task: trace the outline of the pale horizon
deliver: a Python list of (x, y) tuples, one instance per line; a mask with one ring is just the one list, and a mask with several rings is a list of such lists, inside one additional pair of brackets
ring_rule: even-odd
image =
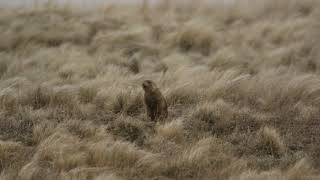
[[(140, 3), (144, 1), (142, 0), (93, 0), (89, 1), (85, 0), (54, 0), (51, 2), (56, 2), (64, 4), (76, 4), (82, 6), (94, 6), (108, 4), (115, 4), (113, 3), (119, 4), (130, 3), (128, 4)], [(49, 0), (0, 0), (0, 6), (27, 6), (32, 5), (36, 3), (38, 3), (42, 4), (51, 1)], [(208, 1), (217, 2), (225, 2), (229, 3), (235, 1), (233, 0), (202, 0), (208, 2)], [(150, 3), (153, 3), (161, 1), (162, 0), (149, 0)], [(180, 1), (186, 1), (184, 0), (177, 0)]]

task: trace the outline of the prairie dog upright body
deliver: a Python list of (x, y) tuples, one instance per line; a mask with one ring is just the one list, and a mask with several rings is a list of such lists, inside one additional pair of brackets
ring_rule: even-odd
[(142, 85), (143, 88), (145, 93), (144, 96), (144, 102), (146, 107), (147, 115), (152, 121), (162, 120), (168, 117), (168, 108), (167, 103), (164, 97), (153, 81), (149, 80), (145, 80)]

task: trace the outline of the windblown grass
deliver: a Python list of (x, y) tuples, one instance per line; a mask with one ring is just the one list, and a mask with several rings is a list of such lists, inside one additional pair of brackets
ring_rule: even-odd
[[(70, 5), (66, 6), (50, 3), (30, 8), (1, 8), (0, 19), (0, 180), (29, 180), (54, 179), (63, 180), (184, 179), (258, 180), (277, 179), (293, 180), (304, 179), (320, 179), (320, 120), (320, 33), (320, 3), (316, 0), (258, 0), (236, 2), (231, 4), (215, 3), (207, 4), (196, 1), (185, 3), (162, 1), (158, 4), (128, 5), (103, 6), (89, 11)], [(152, 123), (146, 117), (143, 105), (143, 92), (140, 83), (146, 79), (153, 79), (163, 93), (169, 105), (169, 116), (164, 122)]]

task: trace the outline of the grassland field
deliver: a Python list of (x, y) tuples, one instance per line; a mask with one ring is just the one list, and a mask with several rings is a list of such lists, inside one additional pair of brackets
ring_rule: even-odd
[[(0, 180), (320, 180), (320, 0), (270, 0), (240, 1), (230, 4), (217, 3), (208, 5), (198, 0), (183, 4), (173, 1), (163, 0), (156, 5), (142, 4), (100, 6), (89, 10), (71, 5), (63, 5), (52, 2), (25, 8), (0, 7)], [(154, 80), (169, 104), (169, 117), (163, 122), (151, 123), (146, 116), (141, 83), (147, 79)]]

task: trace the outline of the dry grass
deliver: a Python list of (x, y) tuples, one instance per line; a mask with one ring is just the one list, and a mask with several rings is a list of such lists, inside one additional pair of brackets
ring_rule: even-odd
[[(1, 9), (0, 17), (0, 180), (36, 180), (47, 179), (69, 180), (182, 179), (260, 180), (274, 179), (289, 180), (320, 179), (320, 121), (320, 61), (319, 16), (320, 3), (316, 0), (258, 0), (229, 4), (216, 3), (208, 5), (196, 1), (184, 4), (166, 1), (154, 6), (145, 2), (143, 6), (133, 5), (120, 5), (101, 7), (88, 11), (72, 5), (64, 6), (53, 3), (29, 8)], [(169, 117), (164, 122), (152, 123), (147, 120), (143, 106), (143, 93), (140, 82), (148, 78), (156, 82), (169, 103)]]

